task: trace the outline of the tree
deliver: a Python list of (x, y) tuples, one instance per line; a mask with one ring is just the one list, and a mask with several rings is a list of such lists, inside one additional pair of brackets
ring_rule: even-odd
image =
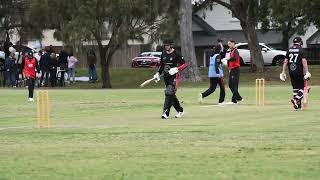
[(180, 37), (181, 51), (188, 65), (189, 72), (189, 76), (188, 80), (195, 82), (200, 81), (201, 81), (201, 77), (198, 68), (197, 61), (195, 53), (194, 43), (192, 29), (192, 4), (191, 0), (180, 0)]
[(228, 1), (220, 0), (211, 0), (212, 2), (216, 2), (221, 5), (232, 11), (232, 12), (236, 18), (240, 20), (240, 24), (243, 30), (244, 35), (248, 43), (249, 49), (250, 49), (251, 63), (251, 70), (254, 71), (263, 72), (264, 70), (264, 62), (260, 47), (259, 46), (259, 42), (256, 29), (257, 23), (258, 23), (259, 11), (260, 6), (259, 1), (255, 0), (232, 0)]
[[(16, 32), (17, 32), (20, 37), (19, 43), (20, 42), (24, 40), (23, 38), (30, 34), (30, 32), (34, 32), (34, 30), (30, 24), (29, 19), (27, 18), (29, 10), (29, 0), (0, 0), (0, 31), (3, 32), (7, 43), (10, 42), (10, 34)], [(35, 34), (37, 33), (32, 33)]]
[[(124, 45), (130, 40), (143, 40), (142, 36), (154, 31), (163, 20), (160, 15), (164, 14), (163, 9), (165, 1), (149, 0), (137, 0), (133, 1), (129, 0), (59, 0), (54, 1), (44, 0), (33, 0), (33, 9), (34, 17), (42, 13), (46, 14), (46, 17), (40, 18), (43, 22), (49, 22), (43, 28), (51, 27), (56, 29), (56, 36), (61, 38), (65, 43), (76, 42), (83, 44), (83, 42), (95, 41), (98, 47), (101, 67), (102, 88), (112, 88), (109, 69), (111, 60), (114, 54), (120, 47)], [(102, 44), (104, 40), (109, 40), (107, 45)]]
[(288, 49), (289, 45), (288, 43), (291, 36), (292, 36), (296, 33), (300, 34), (304, 34), (311, 21), (309, 16), (307, 12), (308, 12), (311, 6), (311, 1), (291, 0), (290, 1), (284, 0), (264, 0), (262, 2), (261, 15), (262, 29), (267, 32), (270, 28), (278, 30), (282, 32), (282, 49)]

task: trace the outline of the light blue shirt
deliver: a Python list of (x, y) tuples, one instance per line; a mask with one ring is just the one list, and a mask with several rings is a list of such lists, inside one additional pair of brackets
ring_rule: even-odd
[(218, 77), (222, 77), (224, 76), (223, 69), (221, 63), (218, 65), (218, 70), (219, 72), (216, 71), (216, 57), (220, 54), (215, 54), (215, 55), (210, 57), (210, 62), (208, 76), (209, 78)]

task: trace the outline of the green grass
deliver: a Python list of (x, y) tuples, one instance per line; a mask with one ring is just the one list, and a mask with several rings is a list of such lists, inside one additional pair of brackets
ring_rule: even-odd
[[(140, 68), (140, 69), (131, 68), (129, 69), (110, 69), (112, 84), (113, 88), (120, 89), (133, 89), (138, 88), (140, 84), (146, 80), (151, 78), (156, 73), (155, 69)], [(240, 80), (242, 85), (247, 85), (254, 86), (255, 79), (263, 77), (268, 81), (269, 85), (289, 85), (289, 81), (285, 83), (280, 82), (279, 78), (279, 74), (282, 72), (282, 67), (266, 66), (266, 71), (263, 75), (259, 74), (251, 73), (248, 66), (246, 66), (241, 68), (241, 76)], [(182, 87), (197, 87), (201, 86), (202, 87), (207, 86), (208, 82), (207, 81), (207, 76), (208, 68), (199, 68), (204, 81), (199, 83), (182, 83)], [(101, 81), (94, 84), (85, 82), (80, 82), (75, 85), (70, 86), (69, 88), (74, 89), (95, 89), (102, 88)], [(320, 65), (309, 66), (311, 72), (313, 77), (320, 77)], [(146, 88), (160, 88), (164, 85), (161, 83), (152, 83)], [(78, 76), (87, 76), (87, 69), (79, 69), (77, 75)], [(320, 78), (312, 78), (312, 85), (320, 85)], [(227, 74), (228, 70), (225, 68), (226, 78), (226, 84), (227, 82), (228, 76)], [(100, 71), (98, 68), (98, 75), (100, 78)]]
[(26, 90), (0, 90), (0, 180), (58, 180), (65, 179), (69, 180), (134, 179), (140, 180), (147, 179), (278, 179), (320, 179), (320, 130), (319, 121), (320, 87), (313, 87), (310, 97), (309, 110), (301, 112), (294, 112), (288, 102), (291, 91), (289, 86), (268, 86), (266, 90), (266, 106), (259, 108), (254, 105), (254, 87), (247, 85), (241, 87), (240, 91), (246, 100), (244, 104), (237, 106), (218, 107), (213, 105), (217, 102), (217, 93), (207, 99), (204, 105), (197, 104), (197, 94), (205, 88), (182, 88), (178, 94), (183, 103), (187, 115), (182, 119), (172, 119), (165, 121), (160, 119), (163, 97), (163, 89), (111, 90), (50, 90), (53, 129), (36, 129), (36, 104), (26, 103)]

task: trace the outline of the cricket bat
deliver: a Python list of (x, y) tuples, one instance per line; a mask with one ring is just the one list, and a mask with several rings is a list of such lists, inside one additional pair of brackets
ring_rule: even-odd
[(306, 79), (304, 82), (304, 92), (303, 105), (303, 109), (307, 109), (308, 103), (308, 97), (309, 91), (308, 82)]
[(157, 79), (154, 78), (150, 78), (152, 79), (149, 79), (142, 83), (140, 86), (142, 89), (144, 87), (153, 81)]

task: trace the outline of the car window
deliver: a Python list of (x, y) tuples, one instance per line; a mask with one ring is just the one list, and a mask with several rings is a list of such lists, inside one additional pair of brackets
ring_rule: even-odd
[(249, 50), (248, 45), (241, 45), (236, 48), (238, 49), (244, 49), (248, 50), (248, 48)]

